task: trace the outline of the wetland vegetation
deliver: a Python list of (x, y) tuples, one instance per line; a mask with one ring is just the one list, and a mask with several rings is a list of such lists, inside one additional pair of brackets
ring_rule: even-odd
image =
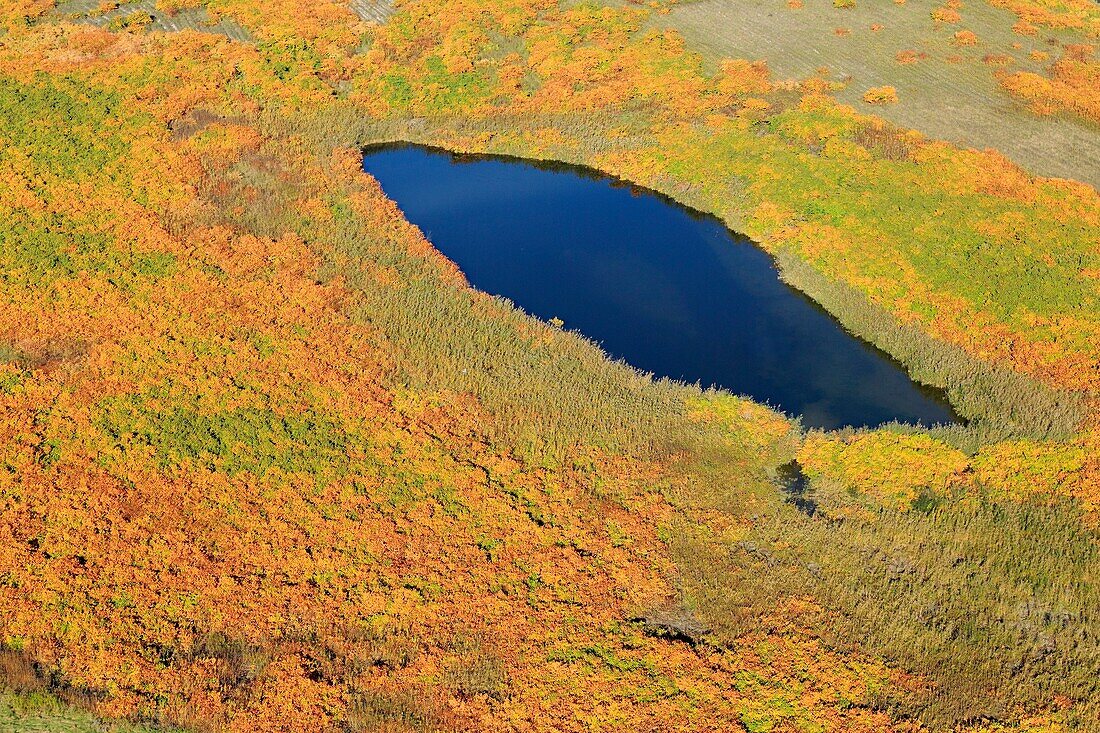
[[(0, 8), (0, 218), (0, 651), (1, 725), (174, 727), (190, 731), (352, 731), (740, 729), (754, 731), (1090, 731), (1100, 726), (1097, 557), (1100, 475), (1097, 191), (1085, 183), (1037, 178), (996, 153), (957, 149), (838, 103), (822, 74), (787, 83), (750, 59), (707, 63), (676, 33), (650, 31), (656, 10), (530, 0), (411, 0), (386, 13), (364, 3), (218, 0), (153, 5), (178, 23), (92, 24), (101, 14), (30, 0)], [(362, 146), (395, 140), (586, 165), (715, 215), (775, 257), (782, 278), (820, 303), (852, 332), (900, 360), (920, 381), (946, 388), (967, 426), (807, 430), (755, 400), (648, 376), (608, 358), (594, 343), (472, 288), (362, 167)], [(1032, 24), (1086, 37), (1096, 12), (1074, 2), (1009, 1)]]
[(945, 398), (910, 383), (903, 369), (886, 355), (850, 336), (834, 319), (780, 280), (772, 260), (749, 241), (728, 231), (719, 221), (660, 199), (656, 195), (574, 168), (503, 159), (456, 158), (443, 151), (403, 146), (367, 148), (363, 166), (443, 254), (455, 262), (473, 286), (504, 298), (545, 321), (555, 321), (597, 342), (609, 355), (653, 376), (729, 390), (798, 416), (807, 427), (877, 426), (889, 422), (949, 423), (954, 417)]

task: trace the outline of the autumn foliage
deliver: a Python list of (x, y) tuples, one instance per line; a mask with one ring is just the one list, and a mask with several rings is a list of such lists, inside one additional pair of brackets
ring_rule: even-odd
[(881, 87), (873, 87), (866, 92), (863, 97), (864, 101), (870, 104), (885, 104), (896, 103), (898, 100), (897, 90), (891, 86), (883, 86)]
[[(361, 20), (346, 3), (160, 2), (159, 13), (205, 12), (248, 29), (247, 43), (196, 29), (164, 34), (138, 25), (104, 30), (54, 15), (48, 2), (5, 7), (0, 59), (0, 672), (14, 695), (42, 688), (106, 716), (197, 730), (907, 730), (972, 726), (975, 719), (1083, 729), (1095, 721), (1094, 548), (1100, 481), (1095, 400), (1100, 391), (1098, 194), (1085, 184), (1034, 178), (994, 151), (959, 150), (836, 103), (827, 78), (777, 82), (764, 61), (726, 60), (710, 71), (680, 35), (651, 28), (648, 10), (530, 0), (403, 3), (383, 26)], [(847, 322), (913, 329), (939, 348), (908, 363), (932, 382), (949, 369), (991, 376), (971, 393), (952, 392), (973, 423), (969, 427), (804, 434), (789, 418), (739, 397), (653, 381), (609, 360), (594, 346), (473, 290), (360, 168), (356, 145), (393, 138), (590, 164), (735, 221), (769, 251), (847, 289), (835, 311)], [(1087, 91), (1095, 62), (1080, 48), (1056, 62), (1052, 84)], [(809, 517), (784, 494), (792, 461), (801, 465), (820, 512)], [(869, 90), (870, 104), (897, 102), (892, 86)], [(937, 20), (957, 23), (951, 3)]]
[(1000, 85), (1011, 94), (1025, 102), (1030, 110), (1041, 115), (1064, 113), (1100, 124), (1100, 60), (1096, 59), (1093, 45), (1083, 45), (1067, 47), (1062, 57), (1051, 66), (1049, 78), (1030, 72), (1018, 72), (1000, 77)]

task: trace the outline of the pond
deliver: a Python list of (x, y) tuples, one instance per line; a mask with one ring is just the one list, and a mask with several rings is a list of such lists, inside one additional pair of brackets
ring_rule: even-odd
[(808, 427), (874, 426), (894, 420), (928, 425), (958, 420), (941, 392), (912, 383), (903, 367), (883, 352), (849, 334), (836, 320), (807, 297), (782, 282), (770, 256), (713, 217), (696, 213), (659, 195), (614, 180), (587, 169), (502, 158), (460, 156), (420, 146), (396, 145), (366, 149), (362, 166), (443, 254), (455, 262), (475, 288), (509, 299), (529, 313), (547, 321), (554, 318), (600, 344), (609, 355), (657, 376), (722, 388), (801, 416)]

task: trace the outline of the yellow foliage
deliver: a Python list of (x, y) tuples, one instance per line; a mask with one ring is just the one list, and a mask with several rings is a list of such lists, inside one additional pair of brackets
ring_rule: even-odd
[(896, 89), (891, 86), (871, 87), (863, 96), (863, 100), (869, 104), (890, 104), (898, 102), (898, 97)]
[[(26, 24), (53, 5), (36, 1), (3, 8), (2, 76), (36, 88), (57, 83), (49, 113), (106, 92), (104, 124), (80, 117), (34, 120), (24, 141), (4, 140), (0, 206), (6, 225), (69, 218), (57, 261), (77, 255), (77, 233), (117, 260), (82, 262), (43, 284), (26, 263), (5, 271), (0, 330), (13, 355), (0, 366), (0, 626), (71, 683), (105, 691), (98, 710), (125, 715), (156, 708), (169, 720), (220, 721), (229, 730), (319, 729), (369, 720), (368, 690), (425, 706), (405, 712), (451, 729), (565, 729), (578, 724), (690, 728), (702, 717), (724, 730), (791, 708), (781, 725), (872, 731), (896, 725), (870, 702), (897, 675), (879, 661), (830, 649), (792, 618), (823, 612), (812, 597), (793, 598), (776, 611), (773, 633), (752, 633), (723, 648), (643, 634), (625, 620), (676, 595), (666, 527), (684, 520), (661, 489), (680, 478), (665, 461), (577, 445), (557, 466), (526, 463), (489, 429), (497, 418), (471, 394), (417, 387), (399, 369), (403, 346), (357, 310), (367, 295), (386, 303), (414, 287), (461, 294), (469, 316), (503, 312), (499, 303), (465, 289), (464, 279), (361, 171), (351, 132), (325, 138), (330, 119), (416, 120), (427, 128), (490, 119), (534, 121), (445, 136), (474, 151), (498, 144), (555, 157), (580, 156), (577, 130), (611, 110), (628, 111), (589, 158), (631, 180), (696, 192), (707, 202), (743, 197), (748, 223), (773, 248), (788, 248), (940, 338), (1058, 385), (1095, 388), (1100, 325), (1085, 312), (999, 315), (947, 288), (935, 289), (882, 221), (828, 209), (849, 185), (911, 174), (915, 198), (1032, 208), (1032, 217), (1095, 228), (1100, 211), (1089, 187), (1035, 180), (996, 154), (963, 151), (897, 132), (830, 99), (820, 78), (793, 108), (762, 62), (726, 61), (712, 77), (678, 34), (649, 30), (647, 11), (533, 0), (406, 3), (392, 23), (369, 28), (342, 2), (219, 0), (203, 6), (246, 27), (257, 43), (236, 43), (209, 33), (119, 33), (52, 23)], [(972, 459), (929, 435), (878, 431), (845, 436), (812, 434), (797, 452), (808, 475), (843, 486), (871, 504), (906, 509), (927, 495), (1067, 496), (1096, 510), (1100, 446), (1094, 432), (1059, 443), (1015, 441), (987, 446)], [(797, 442), (788, 420), (751, 401), (706, 393), (681, 405), (692, 428), (703, 425), (748, 481)], [(1087, 89), (1092, 63), (1079, 50), (1058, 67), (1057, 82)], [(1030, 221), (990, 215), (976, 231), (1003, 246)], [(561, 343), (561, 333), (528, 322), (518, 333), (536, 348)], [(748, 524), (713, 513), (715, 535), (740, 542)], [(350, 240), (363, 245), (365, 263), (322, 247)], [(294, 115), (315, 115), (319, 129), (282, 131)], [(896, 89), (869, 89), (868, 104), (897, 102)], [(777, 703), (755, 683), (795, 692)], [(939, 22), (959, 22), (950, 4), (933, 12)], [(900, 164), (868, 141), (890, 139)], [(1024, 267), (1048, 260), (1019, 248)], [(192, 5), (161, 0), (162, 13)], [(48, 165), (58, 148), (74, 159)]]
[(926, 435), (909, 435), (879, 431), (858, 434), (848, 438), (838, 438), (816, 433), (809, 435), (798, 453), (798, 459), (810, 477), (827, 477), (839, 481), (849, 490), (882, 506), (905, 509), (910, 507), (925, 493), (937, 497), (947, 496), (968, 463), (966, 454)]
[(957, 46), (974, 46), (978, 44), (978, 38), (976, 34), (968, 30), (961, 30), (954, 33), (953, 44)]

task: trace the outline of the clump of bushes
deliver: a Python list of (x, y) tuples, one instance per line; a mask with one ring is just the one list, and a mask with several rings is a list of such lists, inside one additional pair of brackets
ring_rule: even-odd
[(973, 31), (967, 30), (960, 30), (955, 33), (953, 39), (953, 44), (956, 46), (974, 46), (978, 44), (978, 37)]
[(865, 103), (876, 105), (898, 103), (898, 95), (894, 86), (882, 86), (880, 87), (872, 87), (862, 96)]

